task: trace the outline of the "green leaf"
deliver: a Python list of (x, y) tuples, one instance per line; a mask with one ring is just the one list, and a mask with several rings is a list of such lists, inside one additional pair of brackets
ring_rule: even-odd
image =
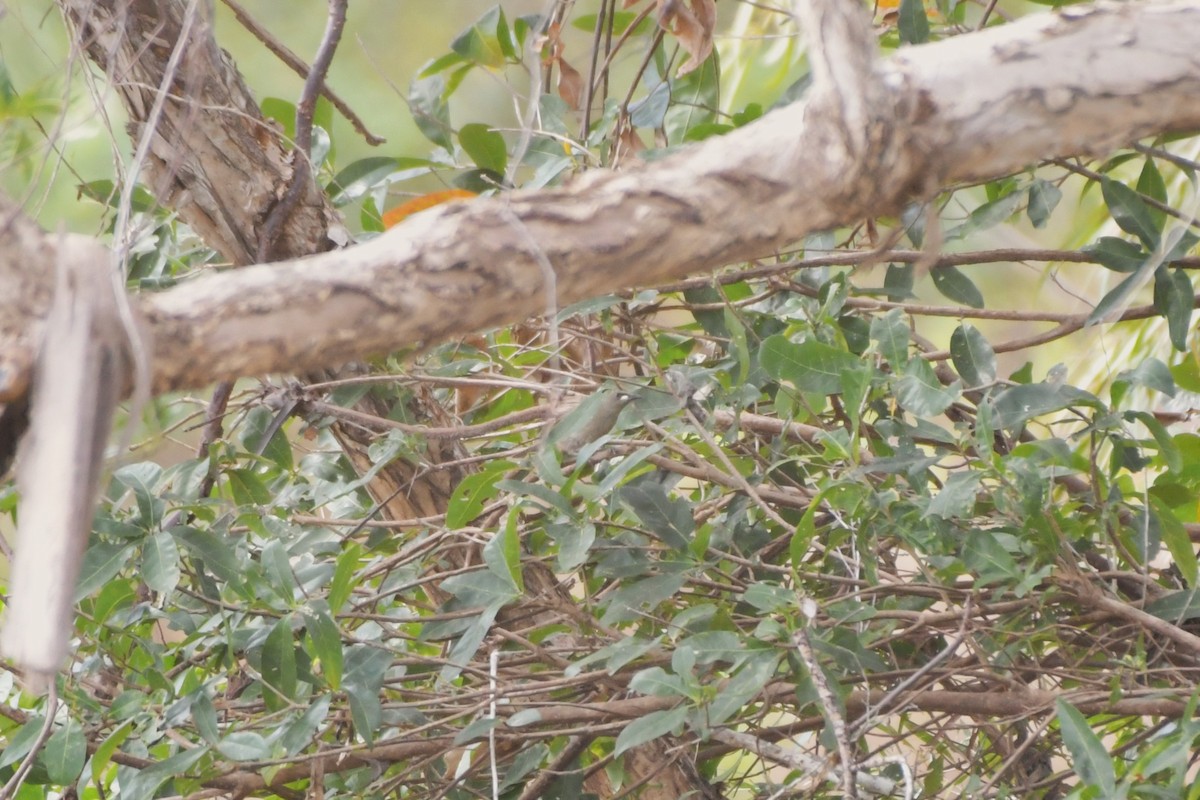
[(290, 101), (275, 97), (269, 97), (264, 99), (260, 105), (263, 116), (275, 122), (280, 125), (284, 136), (288, 140), (294, 140), (295, 136), (296, 105)]
[(502, 605), (518, 596), (510, 581), (493, 574), (489, 571), (480, 570), (471, 572), (453, 575), (442, 582), (442, 589), (454, 596), (467, 608), (484, 608), (498, 603)]
[(1184, 467), (1183, 456), (1170, 433), (1162, 423), (1151, 413), (1139, 411), (1131, 411), (1124, 414), (1127, 419), (1136, 420), (1142, 423), (1151, 434), (1157, 444), (1160, 455), (1169, 473), (1179, 473)]
[(737, 383), (745, 383), (752, 367), (746, 328), (730, 306), (725, 306), (723, 310), (725, 317), (725, 326), (730, 335), (730, 350), (736, 361), (738, 367), (735, 379)]
[(241, 440), (247, 452), (258, 453), (284, 471), (292, 471), (294, 464), (291, 442), (282, 426), (275, 430), (269, 441), (263, 441), (279, 412), (262, 406), (251, 410), (247, 415), (242, 427)]
[(1015, 214), (1024, 195), (1010, 188), (1005, 194), (981, 205), (972, 211), (964, 222), (947, 230), (943, 237), (948, 241), (964, 238), (974, 233), (989, 229), (1010, 219)]
[(645, 613), (667, 599), (676, 595), (682, 586), (687, 576), (680, 571), (672, 571), (633, 582), (626, 582), (610, 595), (606, 609), (602, 619), (602, 624), (611, 625), (628, 620), (641, 618)]
[(1030, 384), (1033, 382), (1032, 371), (1033, 365), (1031, 361), (1026, 361), (1017, 369), (1010, 373), (1009, 380), (1015, 383), (1022, 384)]
[[(1089, 315), (1084, 325), (1090, 326), (1105, 320), (1122, 309), (1128, 302), (1133, 293), (1144, 285), (1145, 281), (1143, 273), (1139, 270), (1120, 281), (1115, 287), (1104, 295)], [(1150, 263), (1142, 266), (1150, 267)]]
[(467, 154), (478, 167), (503, 175), (507, 167), (507, 146), (502, 135), (485, 124), (471, 123), (462, 127), (458, 134), (460, 145)]
[(1156, 222), (1151, 208), (1139, 194), (1129, 187), (1104, 175), (1101, 179), (1102, 196), (1115, 221), (1121, 229), (1138, 237), (1149, 251), (1157, 247), (1161, 232), (1161, 228)]
[(99, 784), (102, 776), (110, 763), (113, 755), (133, 730), (134, 720), (126, 720), (110, 733), (96, 749), (91, 760), (90, 770), (93, 782)]
[(62, 786), (73, 784), (81, 774), (86, 756), (86, 738), (82, 727), (75, 719), (68, 719), (66, 723), (50, 736), (41, 755), (41, 760), (46, 769), (48, 777), (51, 783)]
[(501, 37), (508, 38), (508, 28), (503, 11), (499, 6), (494, 6), (458, 35), (451, 43), (451, 49), (465, 59), (478, 65), (494, 69), (504, 66), (508, 57), (505, 52), (506, 48), (501, 42)]
[(558, 524), (547, 526), (547, 533), (558, 543), (558, 553), (554, 570), (564, 574), (573, 571), (586, 561), (596, 541), (596, 525), (589, 522), (581, 525), (573, 523)]
[(96, 539), (90, 544), (84, 556), (74, 598), (76, 604), (108, 584), (128, 562), (136, 550), (133, 545), (123, 544), (112, 544)]
[(357, 160), (338, 172), (325, 188), (335, 206), (340, 206), (363, 197), (371, 190), (386, 183), (386, 179), (399, 169), (398, 159), (391, 157), (374, 156)]
[(1193, 588), (1163, 595), (1146, 604), (1144, 610), (1158, 618), (1177, 624), (1200, 616), (1200, 589)]
[(1134, 273), (1150, 258), (1150, 254), (1138, 244), (1114, 237), (1101, 237), (1094, 243), (1084, 246), (1081, 251), (1090, 255), (1096, 259), (1098, 263), (1110, 270), (1123, 273)]
[(1169, 239), (1174, 241), (1167, 249), (1164, 261), (1169, 265), (1174, 261), (1186, 257), (1200, 240), (1200, 233), (1193, 232), (1190, 228), (1176, 227), (1170, 233)]
[[(664, 449), (661, 443), (641, 448), (631, 455), (626, 455), (612, 471), (607, 473), (597, 487), (598, 494), (602, 496), (609, 494), (643, 463)], [(670, 409), (661, 416), (672, 414), (679, 410), (680, 404), (677, 398), (655, 392), (638, 398), (637, 407), (639, 412), (646, 412), (646, 418), (651, 419), (659, 418), (657, 411), (651, 410), (654, 404), (661, 403), (660, 409)]]
[(1045, 226), (1062, 197), (1062, 192), (1057, 186), (1043, 179), (1038, 178), (1034, 180), (1029, 189), (1028, 198), (1027, 215), (1035, 228), (1041, 228)]
[(901, 406), (916, 416), (925, 417), (935, 416), (946, 410), (960, 395), (957, 381), (950, 387), (943, 387), (930, 363), (919, 356), (911, 359), (904, 369), (896, 388), (896, 398)]
[(136, 772), (130, 780), (122, 782), (120, 796), (122, 800), (149, 800), (166, 781), (185, 775), (187, 771), (208, 755), (209, 747), (206, 745), (182, 751), (145, 769)]
[(1179, 570), (1187, 585), (1195, 586), (1200, 570), (1197, 560), (1196, 551), (1186, 528), (1173, 511), (1159, 499), (1151, 495), (1150, 500), (1154, 514), (1158, 519), (1162, 540), (1171, 554), (1173, 563)]
[(248, 565), (239, 562), (237, 546), (232, 538), (219, 535), (212, 531), (193, 527), (174, 527), (170, 532), (185, 548), (192, 556), (201, 560), (207, 570), (219, 579), (235, 586), (241, 586), (243, 582), (243, 571)]
[(1116, 776), (1111, 757), (1106, 747), (1094, 733), (1081, 713), (1061, 698), (1056, 700), (1057, 716), (1063, 740), (1072, 757), (1072, 766), (1076, 773), (1087, 784), (1098, 787), (1106, 798), (1114, 797), (1116, 790)]
[(6, 735), (5, 747), (0, 750), (0, 768), (4, 768), (19, 761), (26, 756), (40, 736), (46, 719), (41, 716), (30, 716), (14, 735)]
[(942, 488), (930, 502), (924, 516), (936, 516), (944, 519), (969, 518), (973, 513), (977, 495), (981, 486), (981, 476), (975, 472), (955, 472), (949, 476)]
[(268, 709), (274, 711), (284, 710), (288, 705), (287, 701), (295, 697), (297, 686), (297, 668), (291, 615), (287, 615), (275, 623), (263, 646), (261, 658), (261, 672), (263, 681), (269, 688), (264, 688), (262, 692), (263, 699)]
[(452, 743), (455, 747), (473, 741), (480, 740), (487, 736), (489, 732), (504, 724), (504, 720), (499, 718), (480, 717), (469, 724), (457, 733)]
[(983, 308), (985, 304), (983, 296), (972, 280), (956, 267), (950, 266), (937, 266), (930, 272), (936, 289), (943, 295), (954, 302), (973, 308)]
[(142, 462), (124, 466), (113, 473), (113, 479), (133, 492), (137, 501), (140, 524), (145, 529), (153, 528), (160, 522), (163, 503), (158, 497), (157, 489), (163, 472), (161, 467), (151, 462)]
[[(1012, 555), (1001, 544), (993, 532), (985, 530), (974, 530), (969, 532), (963, 550), (962, 559), (967, 568), (977, 574), (981, 585), (1019, 578), (1021, 573)], [(969, 484), (970, 480), (964, 480), (963, 484)]]
[(260, 553), (260, 562), (262, 569), (262, 574), (266, 577), (281, 599), (289, 603), (295, 593), (297, 585), (296, 576), (291, 566), (289, 555), (283, 543), (278, 539), (271, 539), (262, 549)]
[(692, 504), (684, 498), (670, 498), (662, 485), (652, 480), (645, 480), (622, 487), (617, 494), (617, 500), (632, 512), (648, 531), (676, 550), (685, 552), (695, 532), (695, 524)]
[[(636, 672), (630, 679), (629, 688), (644, 695), (662, 697), (682, 697), (686, 698), (689, 694), (687, 687), (679, 676), (668, 672), (661, 667), (653, 666)], [(676, 653), (680, 652), (677, 647)]]
[(215, 707), (206, 690), (201, 688), (194, 697), (190, 709), (197, 731), (206, 742), (214, 744), (220, 739)]
[(508, 582), (514, 594), (521, 594), (524, 590), (523, 578), (521, 565), (520, 524), (523, 514), (520, 506), (515, 506), (508, 512), (506, 525), (494, 534), (483, 547), (482, 555), (485, 563), (492, 574)]
[(930, 26), (922, 0), (901, 0), (899, 7), (898, 30), (901, 42), (905, 44), (921, 44), (928, 41), (930, 34)]
[(764, 341), (759, 351), (760, 365), (773, 378), (787, 381), (802, 391), (817, 394), (839, 394), (842, 390), (842, 374), (869, 368), (864, 362), (853, 354), (812, 339), (797, 345), (781, 334), (777, 334)]
[(902, 309), (891, 309), (886, 315), (872, 317), (870, 325), (870, 337), (878, 343), (879, 352), (887, 362), (897, 368), (908, 362), (908, 347), (911, 332)]
[(1188, 337), (1194, 301), (1194, 290), (1191, 280), (1186, 271), (1180, 268), (1172, 269), (1160, 268), (1155, 274), (1154, 297), (1154, 306), (1167, 320), (1170, 340), (1175, 349), (1181, 352), (1188, 351)]
[(915, 264), (911, 263), (903, 264), (893, 264), (888, 265), (884, 282), (884, 289), (888, 300), (894, 302), (903, 302), (915, 297), (914, 291)]
[(1184, 358), (1181, 362), (1170, 367), (1172, 377), (1178, 387), (1186, 391), (1200, 393), (1200, 360), (1192, 358)]
[(147, 538), (143, 546), (142, 576), (148, 587), (159, 594), (170, 594), (176, 587), (182, 575), (179, 565), (179, 551), (174, 538), (169, 533), (159, 533)]
[(524, 51), (529, 32), (542, 30), (545, 24), (542, 15), (534, 13), (521, 15), (515, 18), (511, 27), (513, 41), (518, 54)]
[(798, 523), (789, 543), (789, 558), (793, 569), (798, 571), (802, 569), (809, 549), (810, 544), (817, 534), (816, 518), (825, 496), (828, 491), (823, 489), (815, 496)]
[(441, 74), (435, 74), (413, 80), (409, 90), (408, 103), (414, 122), (420, 131), (427, 139), (449, 151), (453, 149), (451, 138), (451, 128), (448, 103), (446, 99), (447, 89), (446, 80)]
[(762, 117), (765, 112), (761, 104), (752, 102), (747, 104), (742, 111), (736, 112), (732, 115), (732, 120), (735, 127), (742, 127)]
[(327, 693), (317, 697), (303, 715), (294, 720), (285, 727), (279, 740), (279, 744), (283, 747), (285, 753), (290, 756), (295, 754), (310, 744), (316, 731), (328, 715), (333, 697)]
[(91, 604), (91, 618), (97, 622), (107, 622), (112, 615), (119, 610), (127, 608), (137, 601), (137, 595), (134, 591), (134, 582), (132, 578), (121, 578), (109, 582), (96, 594), (96, 598)]
[(636, 719), (624, 728), (618, 736), (614, 745), (613, 756), (617, 757), (625, 752), (669, 733), (683, 724), (689, 711), (685, 705), (680, 707), (652, 712)]
[(227, 735), (216, 747), (222, 756), (232, 761), (250, 761), (266, 759), (271, 755), (271, 747), (265, 738), (260, 734), (253, 731), (236, 731)]
[(451, 51), (427, 63), (418, 70), (417, 75), (418, 78), (426, 78), (449, 68), (461, 65), (467, 63), (467, 59), (458, 53)]
[(319, 661), (322, 673), (331, 688), (337, 691), (341, 686), (344, 660), (341, 635), (336, 623), (330, 613), (328, 605), (323, 600), (312, 600), (307, 608), (302, 609), (306, 630), (312, 646), (314, 661)]
[(782, 657), (774, 652), (765, 650), (756, 653), (746, 661), (731, 679), (725, 683), (721, 691), (706, 708), (706, 724), (713, 726), (721, 725), (745, 708), (752, 698), (761, 693), (764, 686), (768, 685), (774, 676)]
[(1125, 383), (1134, 386), (1140, 386), (1150, 390), (1159, 392), (1169, 397), (1174, 397), (1176, 393), (1176, 383), (1170, 370), (1159, 358), (1147, 357), (1132, 369), (1123, 371), (1117, 375), (1114, 384)]
[(272, 502), (274, 496), (254, 470), (250, 469), (239, 468), (227, 470), (225, 473), (234, 502), (241, 506), (266, 506)]
[(345, 654), (345, 671), (343, 679), (343, 688), (347, 693), (355, 730), (370, 746), (374, 741), (374, 736), (382, 721), (382, 711), (379, 694), (392, 661), (392, 656), (388, 651), (363, 644), (357, 644), (348, 648)]
[(647, 96), (634, 103), (630, 107), (630, 123), (636, 128), (644, 128), (657, 129), (662, 127), (670, 104), (671, 94), (669, 83), (665, 81), (661, 81), (652, 88)]
[(1094, 395), (1071, 386), (1045, 383), (1012, 386), (997, 394), (993, 400), (994, 423), (997, 428), (1013, 429), (1036, 417), (1066, 408), (1081, 405), (1103, 410), (1104, 406)]
[[(1138, 194), (1156, 201), (1164, 205), (1169, 204), (1165, 182), (1153, 158), (1147, 157), (1144, 163), (1136, 185), (1136, 190)], [(1166, 213), (1160, 209), (1151, 207), (1149, 211), (1156, 230), (1163, 230), (1166, 220)]]
[(490, 465), (481, 471), (467, 476), (455, 487), (447, 506), (446, 524), (449, 529), (456, 530), (465, 526), (478, 516), (488, 502), (498, 495), (500, 490), (497, 484), (498, 479), (512, 468), (511, 462), (502, 462)]
[(969, 323), (963, 323), (952, 333), (950, 341), (950, 354), (955, 367), (967, 387), (972, 388), (992, 384), (996, 379), (997, 372), (996, 357), (994, 350), (979, 330)]
[[(77, 187), (79, 196), (88, 198), (112, 208), (117, 207), (121, 200), (118, 189), (112, 180), (102, 179), (81, 184)], [(140, 213), (147, 213), (158, 207), (157, 202), (153, 195), (139, 184), (134, 189), (134, 193), (130, 206), (133, 211)]]
[(496, 482), (501, 492), (510, 493), (518, 497), (527, 497), (534, 498), (534, 505), (545, 503), (561, 513), (565, 518), (574, 519), (576, 515), (575, 511), (568, 500), (560, 493), (545, 485), (536, 483), (528, 483), (509, 479)]
[(518, 36), (514, 28), (510, 27), (502, 10), (498, 9), (500, 13), (495, 28), (495, 34), (500, 47), (508, 62), (516, 64), (520, 62), (523, 56), (522, 48), (523, 38)]
[(491, 628), (500, 609), (516, 596), (511, 596), (495, 601), (483, 609), (453, 645), (447, 657), (447, 663), (439, 673), (439, 677), (442, 681), (449, 682), (456, 679), (465, 665), (475, 656)]
[(670, 80), (669, 90), (669, 106), (663, 119), (662, 125), (669, 143), (676, 144), (687, 140), (689, 132), (695, 128), (719, 122), (716, 109), (720, 107), (720, 72), (718, 51), (714, 49), (701, 65), (684, 76)]
[(333, 613), (340, 611), (348, 599), (353, 589), (353, 581), (363, 555), (363, 547), (355, 541), (346, 546), (338, 557), (333, 578), (331, 582), (327, 597), (329, 607)]

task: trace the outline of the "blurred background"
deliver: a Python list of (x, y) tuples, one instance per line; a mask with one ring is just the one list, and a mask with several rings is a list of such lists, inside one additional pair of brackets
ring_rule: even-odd
[[(78, 184), (112, 176), (115, 153), (127, 158), (130, 147), (119, 102), (112, 95), (105, 98), (106, 119), (96, 113), (90, 92), (104, 92), (103, 83), (85, 81), (86, 60), (69, 58), (68, 34), (57, 8), (40, 0), (11, 0), (0, 5), (0, 127), (20, 126), (20, 136), (0, 136), (0, 189), (17, 198), (49, 228), (63, 221), (69, 229), (85, 233), (102, 233), (102, 206), (77, 196)], [(426, 156), (433, 146), (419, 134), (405, 103), (409, 82), (424, 63), (448, 51), (452, 38), (494, 4), (494, 0), (353, 0), (340, 47), (330, 71), (329, 85), (350, 104), (372, 133), (388, 141), (377, 147), (368, 146), (345, 120), (335, 113), (333, 134), (338, 168), (366, 156)], [(229, 52), (259, 101), (274, 96), (295, 103), (304, 81), (284, 65), (238, 22), (227, 5), (214, 1), (218, 42)], [(327, 3), (317, 0), (244, 0), (239, 4), (280, 42), (308, 63), (317, 49), (326, 21)], [(495, 85), (518, 75), (513, 70), (507, 75), (471, 74), (450, 108), (456, 126), (466, 121), (513, 122), (512, 93)], [(504, 7), (509, 16), (545, 11), (546, 0), (506, 0)], [(468, 108), (471, 118), (460, 120), (455, 111)], [(45, 156), (30, 158), (22, 149), (31, 148)]]

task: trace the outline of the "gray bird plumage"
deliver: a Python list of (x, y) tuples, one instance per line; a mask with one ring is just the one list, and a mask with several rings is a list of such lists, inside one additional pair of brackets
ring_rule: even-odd
[(605, 386), (586, 398), (575, 408), (554, 424), (546, 436), (545, 444), (555, 446), (562, 455), (575, 455), (586, 446), (610, 432), (616, 424), (622, 411), (632, 399), (631, 395), (620, 391), (612, 386)]

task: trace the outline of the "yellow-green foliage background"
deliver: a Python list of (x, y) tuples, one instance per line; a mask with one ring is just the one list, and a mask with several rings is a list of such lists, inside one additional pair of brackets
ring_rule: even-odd
[[(102, 208), (95, 202), (76, 199), (76, 186), (82, 182), (113, 178), (113, 148), (125, 156), (130, 148), (119, 103), (112, 96), (105, 102), (113, 134), (96, 114), (82, 70), (90, 68), (79, 57), (69, 77), (64, 71), (69, 52), (66, 30), (58, 10), (41, 0), (17, 0), (3, 4), (6, 12), (0, 19), (0, 64), (19, 96), (0, 99), (0, 189), (19, 199), (49, 227), (61, 221), (74, 231), (98, 233)], [(339, 167), (367, 155), (424, 156), (432, 146), (418, 134), (405, 102), (409, 81), (424, 62), (445, 52), (456, 33), (495, 3), (490, 0), (356, 0), (350, 4), (345, 34), (329, 74), (329, 85), (353, 107), (374, 134), (388, 139), (386, 144), (370, 148), (341, 116), (336, 116), (333, 133)], [(295, 102), (303, 82), (244, 29), (222, 2), (215, 2), (217, 40), (232, 56), (258, 99), (274, 95)], [(319, 0), (243, 0), (242, 4), (259, 23), (306, 62), (312, 59), (325, 25), (327, 4)], [(477, 74), (456, 95), (453, 111), (470, 107), (473, 120), (512, 120), (510, 92), (496, 83), (504, 78)], [(36, 106), (35, 120), (49, 133), (61, 124), (60, 159), (25, 111)], [(542, 11), (543, 0), (505, 2), (505, 11), (512, 15)], [(37, 149), (34, 158), (20, 148), (13, 133), (24, 133), (24, 146)], [(95, 82), (96, 91), (104, 91), (104, 82)]]

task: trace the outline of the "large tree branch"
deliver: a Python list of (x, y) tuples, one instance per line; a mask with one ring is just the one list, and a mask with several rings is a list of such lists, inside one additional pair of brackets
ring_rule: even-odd
[(1200, 127), (1200, 3), (1178, 2), (1153, 5), (1126, 4), (1074, 9), (902, 52), (877, 68), (882, 105), (869, 113), (874, 126), (864, 153), (842, 135), (838, 96), (817, 90), (808, 101), (780, 109), (748, 127), (634, 171), (586, 175), (566, 188), (458, 204), (423, 214), (369, 243), (307, 259), (211, 276), (145, 299), (142, 305), (157, 343), (154, 371), (157, 389), (174, 389), (241, 374), (308, 369), (516, 321), (543, 309), (541, 255), (555, 267), (562, 304), (629, 286), (646, 285), (771, 253), (808, 233), (897, 210), (935, 181), (938, 186), (1008, 174), (1046, 157), (1105, 152), (1149, 134)]
[[(208, 276), (140, 301), (155, 346), (153, 370), (157, 390), (178, 389), (245, 374), (311, 369), (512, 322), (544, 309), (542, 258), (554, 265), (563, 304), (632, 285), (646, 285), (769, 254), (815, 231), (890, 212), (936, 187), (1011, 173), (1047, 157), (1103, 152), (1150, 134), (1200, 128), (1200, 2), (1080, 7), (901, 52), (875, 67), (869, 110), (846, 113), (835, 81), (817, 85), (807, 101), (778, 110), (750, 126), (635, 170), (587, 175), (565, 188), (454, 205), (422, 214), (373, 241), (343, 251)], [(244, 260), (250, 234), (241, 222), (222, 233), (221, 209), (241, 207), (253, 196), (259, 221), (274, 198), (233, 174), (189, 184), (181, 201), (188, 219), (210, 220), (216, 228), (205, 231), (238, 261)], [(119, 78), (136, 69), (136, 60), (120, 56), (120, 38), (93, 30), (93, 46)], [(187, 129), (173, 130), (157, 143), (168, 158), (180, 140), (197, 151), (240, 145), (230, 140), (216, 143)], [(5, 327), (12, 331), (44, 314), (43, 302), (10, 299)], [(257, 125), (244, 99), (213, 97), (202, 105), (232, 108), (227, 124)], [(299, 251), (320, 249), (326, 232), (324, 212), (306, 205), (308, 237)], [(178, 180), (225, 158), (196, 158), (180, 167), (160, 158), (158, 176)], [(44, 266), (52, 246), (32, 245), (26, 235), (8, 239)], [(865, 138), (847, 133), (846, 124), (866, 119), (872, 129)], [(203, 196), (206, 186), (231, 187), (238, 198)], [(218, 71), (228, 68), (218, 51), (200, 53)], [(282, 176), (284, 156), (266, 154)], [(122, 16), (114, 27), (152, 17)], [(125, 80), (131, 93), (141, 82)]]

